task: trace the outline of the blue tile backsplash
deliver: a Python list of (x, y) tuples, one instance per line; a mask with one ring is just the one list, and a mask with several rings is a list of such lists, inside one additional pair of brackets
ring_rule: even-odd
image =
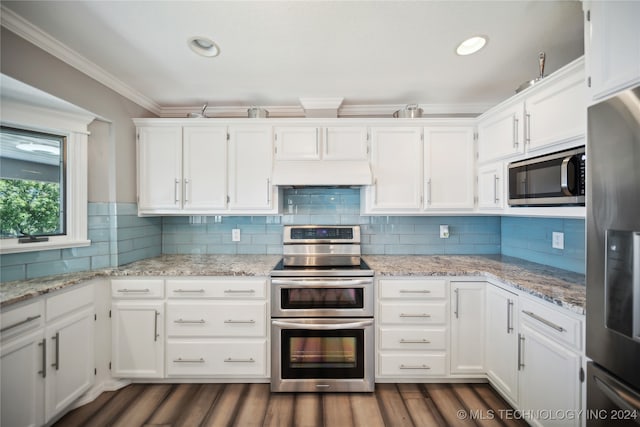
[[(291, 224), (360, 224), (362, 233), (362, 250), (364, 254), (425, 254), (504, 254), (580, 273), (585, 273), (585, 240), (584, 219), (529, 218), (490, 216), (360, 216), (360, 190), (348, 188), (302, 188), (283, 190), (283, 216), (167, 217), (138, 217), (136, 203), (89, 203), (88, 210), (89, 238), (93, 243), (88, 247), (4, 255), (0, 256), (0, 281), (22, 280), (56, 274), (120, 266), (131, 262), (164, 254), (280, 254), (282, 250), (282, 226)], [(565, 250), (551, 249), (552, 231), (564, 232)], [(439, 237), (440, 224), (449, 224), (450, 237), (444, 240)], [(234, 228), (241, 229), (241, 242), (232, 242), (230, 231)]]

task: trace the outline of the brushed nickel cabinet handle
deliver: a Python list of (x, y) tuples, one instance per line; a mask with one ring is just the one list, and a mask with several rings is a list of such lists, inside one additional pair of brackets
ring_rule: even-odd
[(564, 332), (567, 330), (566, 329), (530, 311), (523, 310), (523, 313), (544, 324), (560, 332)]
[(172, 292), (177, 293), (204, 293), (205, 291), (205, 289), (197, 289), (193, 290), (187, 289), (177, 289)]
[(431, 291), (429, 290), (415, 290), (405, 289), (401, 289), (400, 288), (399, 293), (431, 293)]
[(523, 350), (525, 339), (524, 335), (520, 333), (518, 335), (518, 352), (517, 356), (518, 364), (518, 371), (522, 370), (525, 366), (523, 358)]
[(174, 191), (174, 202), (176, 205), (179, 201), (178, 193), (179, 189), (180, 179), (176, 178), (175, 180)]
[(181, 324), (203, 324), (207, 322), (203, 319), (197, 320), (184, 320), (180, 318), (181, 319), (174, 320), (174, 323)]
[(407, 365), (401, 364), (399, 368), (405, 370), (416, 370), (416, 369), (420, 370), (424, 369), (427, 370), (431, 369), (430, 366), (424, 365), (425, 364), (419, 365)]
[(205, 363), (205, 359), (201, 357), (196, 359), (184, 359), (179, 357), (179, 358), (173, 360), (174, 363)]
[(248, 320), (236, 320), (231, 319), (223, 321), (226, 324), (255, 324), (256, 322), (256, 321), (252, 319)]
[(499, 178), (496, 173), (495, 175), (494, 173), (494, 203), (497, 204), (499, 203), (499, 199), (498, 195), (499, 193), (498, 188)]
[(155, 314), (154, 319), (154, 342), (158, 342), (157, 341), (159, 337), (158, 330), (158, 322), (159, 312), (156, 310), (154, 310)]
[(459, 318), (459, 289), (456, 288), (454, 291), (455, 295), (455, 308), (454, 312), (456, 319)]
[(514, 304), (513, 300), (509, 299), (508, 298), (507, 305), (507, 334), (509, 334), (514, 331), (513, 324), (513, 304)]
[(225, 364), (226, 363), (254, 363), (255, 361), (253, 358), (243, 359), (228, 358), (224, 359)]
[(46, 378), (46, 372), (47, 368), (46, 361), (46, 338), (43, 338), (41, 342), (37, 345), (41, 347), (42, 347), (42, 370), (37, 372), (42, 375), (42, 378)]
[(223, 293), (254, 293), (257, 291), (253, 289), (227, 289), (223, 291), (225, 292)]
[(431, 316), (431, 315), (426, 313), (416, 314), (401, 313), (399, 316), (399, 317), (404, 318), (430, 318)]
[(28, 323), (41, 317), (41, 315), (38, 315), (34, 316), (30, 316), (26, 318), (26, 319), (11, 325), (5, 327), (1, 329), (0, 328), (0, 333), (2, 333), (22, 325)]
[(514, 114), (513, 119), (513, 147), (517, 149), (517, 148), (519, 144), (518, 138), (519, 128), (519, 121)]
[(56, 332), (55, 336), (51, 337), (51, 339), (55, 341), (55, 362), (50, 365), (53, 367), (57, 370), (59, 370), (60, 364), (59, 356), (60, 340), (60, 336), (59, 332)]
[(429, 340), (425, 339), (413, 340), (409, 340), (402, 338), (401, 338), (399, 342), (401, 343), (408, 344), (429, 344), (432, 342)]
[(128, 289), (124, 288), (122, 289), (118, 289), (117, 292), (122, 293), (146, 293), (150, 292), (150, 289), (149, 288), (141, 289)]

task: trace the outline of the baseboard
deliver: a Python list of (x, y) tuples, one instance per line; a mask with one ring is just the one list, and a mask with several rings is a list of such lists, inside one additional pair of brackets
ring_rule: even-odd
[(68, 408), (67, 412), (91, 402), (97, 398), (101, 393), (108, 391), (115, 391), (128, 385), (132, 382), (128, 380), (109, 380), (94, 386), (81, 396)]

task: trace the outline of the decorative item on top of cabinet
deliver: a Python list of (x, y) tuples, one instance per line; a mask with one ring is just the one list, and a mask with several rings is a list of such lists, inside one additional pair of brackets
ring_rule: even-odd
[(590, 101), (600, 100), (619, 91), (632, 87), (640, 83), (640, 26), (637, 21), (640, 14), (640, 1), (583, 1), (583, 7), (585, 14), (585, 50), (587, 58), (587, 82), (589, 82)]
[(451, 374), (463, 374), (467, 377), (476, 375), (485, 377), (485, 370), (484, 352), (485, 344), (485, 294), (486, 282), (451, 282)]

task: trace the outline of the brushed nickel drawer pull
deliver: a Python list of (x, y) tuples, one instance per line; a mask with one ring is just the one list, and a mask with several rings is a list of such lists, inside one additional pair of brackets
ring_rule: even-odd
[(204, 358), (192, 359), (184, 359), (179, 357), (179, 358), (173, 360), (174, 363), (205, 363), (205, 362)]
[(226, 358), (224, 361), (226, 363), (255, 363), (255, 361), (253, 358), (243, 359)]
[(540, 316), (530, 311), (523, 310), (523, 313), (544, 324), (560, 332), (564, 332), (567, 330), (566, 329)]
[(400, 288), (399, 293), (431, 293), (431, 291), (429, 290), (413, 290), (405, 289), (401, 289)]
[(37, 373), (42, 375), (42, 378), (46, 378), (47, 365), (46, 364), (46, 357), (47, 353), (46, 348), (46, 338), (43, 338), (41, 342), (37, 345), (42, 347), (42, 370)]
[(203, 324), (207, 322), (203, 319), (197, 320), (184, 320), (180, 318), (181, 319), (174, 320), (174, 323), (181, 324)]
[(55, 341), (56, 345), (55, 346), (55, 362), (51, 364), (51, 367), (54, 367), (57, 372), (60, 368), (60, 334), (61, 333), (57, 332), (56, 333), (51, 339)]
[(404, 370), (413, 369), (427, 369), (425, 370), (432, 369), (428, 366), (423, 364), (421, 365), (407, 365), (401, 364), (400, 367), (400, 369), (406, 369)]
[(11, 325), (5, 327), (1, 329), (0, 328), (0, 333), (2, 333), (9, 330), (17, 327), (37, 319), (41, 317), (41, 315), (35, 315), (37, 316), (32, 316), (28, 317), (24, 320)]
[(177, 289), (173, 291), (176, 293), (204, 293), (205, 291), (205, 289), (197, 289), (193, 290), (187, 289)]
[(223, 292), (226, 293), (253, 293), (257, 292), (253, 289), (248, 289), (244, 290), (238, 289), (239, 290), (231, 289), (227, 289)]
[(411, 314), (401, 313), (399, 316), (399, 317), (404, 318), (430, 318), (431, 316), (431, 315), (426, 313), (418, 314)]
[(432, 341), (422, 338), (424, 339), (416, 340), (407, 340), (403, 338), (401, 340), (400, 338), (400, 343), (405, 343), (410, 344), (408, 343), (414, 344), (412, 343), (423, 344), (430, 344), (431, 342)]
[(248, 320), (236, 320), (231, 319), (223, 321), (226, 324), (255, 324), (256, 322), (256, 321), (252, 319)]
[(124, 293), (146, 293), (150, 292), (150, 289), (147, 288), (143, 289), (128, 289), (124, 288), (122, 289), (118, 289), (117, 292)]

